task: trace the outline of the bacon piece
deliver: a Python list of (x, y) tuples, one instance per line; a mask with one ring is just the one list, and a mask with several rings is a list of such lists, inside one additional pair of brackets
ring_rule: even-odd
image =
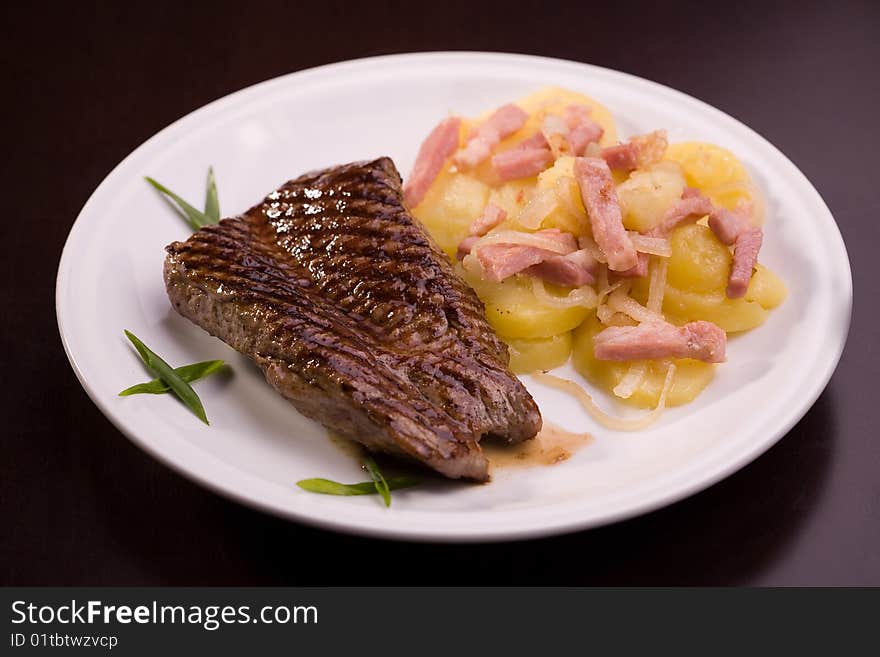
[(539, 263), (528, 268), (525, 272), (546, 281), (557, 285), (571, 287), (579, 287), (585, 285), (592, 285), (595, 281), (595, 274), (598, 263), (586, 250), (578, 250), (566, 255), (555, 255), (546, 259)]
[(663, 237), (669, 235), (677, 226), (690, 222), (694, 222), (713, 211), (714, 207), (710, 199), (692, 188), (686, 188), (682, 194), (681, 199), (672, 206), (658, 225), (645, 233), (650, 236)]
[(488, 244), (477, 246), (476, 254), (483, 268), (487, 280), (498, 282), (512, 275), (522, 271), (545, 260), (577, 250), (577, 244), (573, 234), (554, 229), (547, 229), (525, 234), (539, 236), (556, 248), (556, 250), (521, 244), (509, 243)]
[(528, 115), (524, 110), (513, 104), (508, 104), (499, 108), (484, 122), (474, 130), (465, 146), (454, 157), (455, 164), (463, 168), (472, 168), (490, 156), (492, 151), (501, 140), (511, 135), (522, 127), (528, 119)]
[(610, 168), (615, 170), (630, 171), (638, 168), (638, 154), (636, 146), (631, 143), (623, 143), (604, 148), (601, 153), (601, 156), (606, 162)]
[(460, 117), (448, 117), (439, 123), (431, 132), (421, 145), (418, 152), (414, 166), (404, 186), (404, 198), (407, 205), (412, 209), (419, 204), (435, 179), (440, 172), (446, 159), (454, 153), (458, 146), (461, 121)]
[(457, 260), (461, 260), (470, 253), (474, 245), (479, 241), (479, 237), (475, 236), (467, 236), (459, 243), (456, 254)]
[[(492, 165), (495, 172), (502, 181), (506, 181), (533, 176), (538, 174), (552, 164), (554, 158), (549, 148), (541, 147), (526, 148), (518, 147), (497, 154), (492, 157)], [(541, 141), (546, 142), (542, 134)]]
[(648, 166), (661, 160), (668, 145), (665, 129), (646, 134), (633, 137), (628, 142), (604, 148), (601, 154), (612, 170), (630, 171)]
[(743, 297), (748, 288), (762, 243), (763, 237), (763, 232), (761, 228), (751, 227), (740, 233), (735, 240), (733, 259), (726, 292), (728, 298), (734, 299)]
[(583, 203), (590, 220), (594, 239), (605, 255), (609, 268), (615, 271), (624, 271), (636, 266), (638, 262), (637, 253), (623, 226), (621, 212), (611, 172), (606, 162), (600, 158), (578, 157), (575, 161), (573, 169), (580, 190)]
[(566, 106), (563, 110), (563, 118), (568, 126), (572, 128), (579, 123), (586, 119), (591, 120), (592, 108), (583, 104), (573, 104)]
[(715, 324), (705, 321), (696, 321), (677, 327), (667, 322), (645, 322), (635, 326), (610, 326), (594, 336), (594, 357), (599, 360), (622, 361), (647, 360), (669, 358), (690, 358), (712, 363), (719, 363), (725, 361), (726, 333)]
[(481, 214), (472, 221), (469, 228), (469, 234), (472, 236), (483, 236), (501, 223), (506, 219), (507, 215), (506, 211), (493, 203), (488, 203)]
[(569, 130), (567, 137), (572, 153), (577, 156), (583, 155), (588, 145), (599, 141), (604, 133), (604, 129), (590, 117), (591, 109), (585, 105), (574, 104), (566, 107), (563, 111), (563, 118)]
[(648, 275), (649, 256), (647, 253), (637, 252), (638, 263), (633, 267), (623, 271), (616, 272), (616, 275), (623, 278), (633, 278), (644, 277)]
[(499, 282), (513, 275), (556, 255), (553, 251), (525, 245), (490, 244), (478, 247), (476, 252), (487, 280), (495, 282)]
[(728, 210), (724, 208), (714, 208), (710, 214), (708, 225), (716, 236), (723, 244), (729, 245), (733, 245), (739, 235), (750, 228), (751, 224), (744, 210), (738, 208), (733, 211)]
[(658, 162), (663, 159), (668, 146), (667, 134), (665, 130), (658, 130), (646, 134), (633, 137), (630, 141), (636, 145), (638, 152), (639, 167), (645, 167)]

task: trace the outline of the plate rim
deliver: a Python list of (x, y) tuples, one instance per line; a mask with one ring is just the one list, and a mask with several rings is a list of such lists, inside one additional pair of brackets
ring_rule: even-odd
[[(189, 112), (161, 129), (135, 148), (110, 170), (90, 195), (72, 224), (60, 256), (56, 275), (55, 310), (58, 328), (65, 353), (80, 384), (104, 416), (129, 440), (171, 470), (228, 499), (276, 516), (324, 529), (370, 537), (425, 542), (466, 543), (531, 539), (568, 533), (611, 524), (663, 508), (708, 488), (731, 475), (756, 459), (778, 442), (805, 416), (825, 389), (838, 365), (850, 331), (853, 305), (852, 266), (839, 226), (820, 193), (801, 170), (775, 145), (748, 125), (698, 98), (668, 86), (625, 72), (572, 60), (516, 53), (473, 51), (432, 51), (374, 56), (341, 61), (291, 72), (253, 84), (215, 99)], [(564, 516), (542, 524), (523, 527), (440, 528), (385, 526), (306, 514), (297, 509), (283, 508), (249, 493), (211, 479), (208, 475), (178, 462), (149, 441), (140, 438), (87, 381), (69, 343), (64, 321), (63, 294), (70, 280), (63, 275), (69, 268), (72, 241), (83, 229), (84, 219), (99, 194), (125, 165), (156, 142), (197, 118), (205, 118), (245, 96), (286, 84), (293, 78), (306, 78), (338, 70), (422, 59), (446, 65), (476, 59), (487, 61), (492, 59), (585, 69), (593, 73), (626, 79), (660, 90), (696, 105), (702, 112), (745, 131), (784, 160), (803, 187), (811, 193), (816, 207), (822, 209), (834, 236), (845, 266), (840, 271), (846, 290), (840, 310), (840, 333), (821, 363), (821, 375), (814, 377), (807, 393), (799, 395), (797, 405), (773, 431), (757, 432), (764, 438), (749, 443), (748, 447), (710, 472), (706, 472), (649, 499), (625, 505), (622, 509), (581, 519)]]

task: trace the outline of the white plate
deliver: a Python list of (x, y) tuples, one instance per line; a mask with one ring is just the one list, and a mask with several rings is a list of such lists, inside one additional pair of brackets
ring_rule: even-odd
[[(517, 55), (470, 53), (436, 53), (373, 58), (331, 65), (284, 76), (224, 97), (174, 123), (134, 151), (99, 185), (74, 224), (61, 259), (57, 283), (57, 313), (61, 336), (73, 367), (91, 398), (121, 431), (155, 457), (211, 489), (264, 510), (323, 527), (377, 536), (431, 540), (495, 540), (539, 536), (596, 526), (655, 509), (707, 487), (751, 461), (783, 436), (818, 398), (836, 366), (847, 335), (851, 306), (851, 275), (844, 244), (828, 208), (802, 173), (770, 143), (731, 117), (682, 93), (626, 74), (572, 62)], [(623, 136), (665, 126), (672, 141), (694, 139), (714, 142), (737, 152), (768, 196), (768, 217), (761, 259), (785, 279), (791, 295), (762, 328), (730, 341), (729, 358), (707, 390), (692, 404), (667, 412), (655, 428), (635, 434), (618, 434), (598, 428), (572, 400), (527, 380), (546, 418), (571, 430), (592, 430), (598, 439), (566, 462), (552, 467), (501, 471), (490, 485), (439, 484), (395, 494), (393, 507), (385, 510), (374, 497), (340, 498), (305, 493), (293, 485), (300, 478), (322, 476), (347, 482), (364, 479), (354, 461), (329, 443), (321, 426), (305, 419), (267, 385), (249, 361), (173, 312), (166, 297), (161, 275), (165, 244), (188, 236), (186, 225), (142, 179), (150, 174), (188, 199), (201, 203), (207, 166), (215, 166), (224, 216), (245, 210), (282, 182), (312, 168), (387, 154), (407, 174), (421, 139), (449, 110), (470, 116), (547, 85), (557, 85), (590, 94), (612, 110)], [(196, 386), (213, 424), (207, 428), (171, 396), (116, 397), (119, 390), (145, 378), (142, 366), (121, 332), (127, 327), (174, 365), (220, 357), (234, 365), (232, 379), (209, 378)]]

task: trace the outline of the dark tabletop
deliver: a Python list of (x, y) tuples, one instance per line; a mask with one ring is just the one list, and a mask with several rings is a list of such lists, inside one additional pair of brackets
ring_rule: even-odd
[[(880, 104), (880, 9), (873, 3), (756, 5), (721, 14), (708, 3), (502, 3), (483, 9), (474, 2), (386, 3), (307, 3), (211, 2), (197, 8), (181, 3), (110, 4), (3, 3), (0, 48), (4, 81), (2, 179), (6, 194), (0, 286), (7, 309), (0, 320), (3, 436), (0, 457), (0, 584), (639, 584), (880, 584), (880, 436), (877, 429), (880, 375), (876, 264), (880, 253), (880, 202), (878, 198), (878, 108)], [(259, 513), (208, 492), (162, 466), (130, 443), (98, 412), (76, 380), (62, 350), (54, 313), (54, 280), (61, 247), (78, 211), (105, 175), (131, 150), (167, 124), (209, 101), (261, 80), (332, 61), (394, 52), (465, 49), (534, 53), (603, 65), (665, 83), (717, 106), (767, 136), (809, 176), (835, 215), (851, 257), (856, 295), (849, 343), (830, 385), (800, 423), (769, 452), (725, 481), (672, 507), (609, 527), (532, 542), (462, 546), (391, 543), (323, 532)]]

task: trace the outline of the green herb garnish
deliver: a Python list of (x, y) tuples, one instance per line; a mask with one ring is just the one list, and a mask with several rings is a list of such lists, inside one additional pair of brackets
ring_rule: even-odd
[(220, 219), (219, 203), (213, 169), (209, 168), (204, 212), (200, 211), (181, 197), (150, 177), (144, 179), (156, 189), (167, 196), (175, 202), (179, 208), (183, 217), (194, 231), (207, 225), (216, 224)]
[[(352, 484), (345, 484), (322, 478), (314, 478), (298, 481), (296, 485), (307, 491), (322, 494), (343, 496), (366, 495), (375, 494), (379, 492), (374, 481), (363, 482)], [(385, 480), (388, 490), (395, 490), (414, 486), (421, 482), (419, 478), (410, 476), (399, 476)]]
[(219, 222), (220, 218), (220, 212), (218, 194), (214, 175), (213, 168), (209, 167), (208, 173), (205, 206), (204, 214), (215, 223)]
[(189, 384), (167, 363), (143, 344), (136, 336), (127, 330), (124, 330), (125, 335), (132, 343), (148, 368), (154, 372), (205, 424), (209, 424), (202, 404), (198, 396)]
[[(224, 365), (224, 361), (220, 360), (210, 360), (174, 368), (174, 372), (187, 383), (191, 383), (207, 376), (219, 370)], [(135, 394), (161, 394), (169, 392), (172, 389), (162, 379), (158, 378), (151, 381), (134, 385), (120, 392), (118, 396), (127, 396)]]
[(370, 475), (374, 483), (376, 490), (382, 497), (387, 508), (391, 506), (391, 498), (389, 486), (374, 460), (370, 456), (365, 455), (362, 462), (364, 470)]

